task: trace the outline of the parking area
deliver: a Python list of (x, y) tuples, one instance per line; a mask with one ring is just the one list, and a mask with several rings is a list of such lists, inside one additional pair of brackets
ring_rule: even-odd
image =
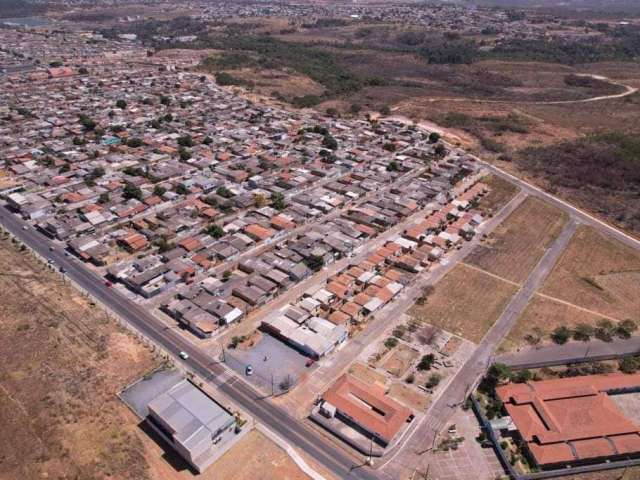
[[(304, 375), (314, 367), (306, 367), (310, 359), (269, 334), (263, 333), (257, 341), (249, 348), (240, 348), (225, 350), (225, 360), (226, 364), (250, 382), (259, 388), (266, 394), (277, 394), (292, 388), (300, 379)], [(250, 365), (252, 371), (251, 375), (247, 375), (247, 369)]]
[(148, 413), (147, 406), (151, 401), (159, 395), (167, 391), (183, 379), (182, 371), (175, 369), (169, 370), (159, 370), (143, 377), (138, 381), (119, 393), (120, 399), (132, 409), (141, 419), (146, 417)]

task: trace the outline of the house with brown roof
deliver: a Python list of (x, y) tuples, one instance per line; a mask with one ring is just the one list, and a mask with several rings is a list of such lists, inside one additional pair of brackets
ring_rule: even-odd
[(522, 384), (510, 384), (498, 387), (496, 392), (517, 430), (515, 434), (525, 445), (532, 460), (542, 469), (549, 469), (640, 457), (640, 417), (628, 407), (628, 395), (636, 395), (640, 388), (640, 374), (630, 374), (615, 373), (527, 382)]

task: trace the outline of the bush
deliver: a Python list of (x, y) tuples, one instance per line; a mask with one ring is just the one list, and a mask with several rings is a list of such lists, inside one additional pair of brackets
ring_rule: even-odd
[(384, 346), (389, 349), (391, 349), (397, 346), (399, 342), (397, 338), (393, 337), (388, 337), (385, 341)]
[(126, 109), (127, 105), (126, 101), (121, 99), (120, 99), (116, 101), (116, 107), (122, 109), (122, 110)]
[(638, 357), (628, 356), (619, 360), (619, 370), (624, 373), (628, 374), (632, 374), (637, 372), (640, 367), (640, 360)]
[(435, 361), (435, 356), (432, 354), (426, 354), (428, 355), (423, 355), (420, 361), (417, 366), (417, 369), (421, 371), (430, 370), (432, 366)]
[(551, 335), (551, 338), (554, 343), (561, 345), (565, 344), (571, 337), (572, 333), (566, 326), (562, 326), (555, 328)]
[(584, 342), (589, 341), (594, 334), (594, 328), (588, 324), (580, 323), (575, 328), (573, 332), (573, 339), (577, 341), (582, 341)]
[(214, 238), (218, 239), (224, 236), (226, 234), (225, 233), (222, 227), (218, 225), (209, 225), (211, 226), (207, 227), (206, 232), (208, 234)]
[(425, 386), (430, 389), (434, 388), (439, 385), (439, 384), (441, 380), (441, 375), (436, 373), (432, 374), (431, 374), (427, 381)]
[(615, 330), (616, 334), (619, 338), (629, 338), (632, 334), (634, 332), (639, 328), (634, 321), (630, 319), (626, 319), (621, 322), (617, 325)]
[(597, 326), (594, 333), (596, 338), (602, 341), (607, 342), (611, 342), (613, 338), (615, 331), (615, 327), (611, 321), (607, 319), (602, 319), (597, 322)]

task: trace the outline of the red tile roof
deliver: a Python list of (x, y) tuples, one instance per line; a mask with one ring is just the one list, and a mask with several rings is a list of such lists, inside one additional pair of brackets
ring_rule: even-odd
[(497, 388), (497, 393), (539, 465), (562, 463), (570, 463), (585, 459), (604, 458), (623, 453), (640, 452), (640, 426), (625, 416), (607, 392), (613, 390), (640, 386), (640, 375), (609, 374), (557, 379), (519, 384), (511, 384)]
[(333, 405), (340, 412), (345, 414), (363, 428), (376, 435), (389, 444), (411, 415), (411, 411), (394, 400), (386, 396), (383, 388), (376, 385), (369, 385), (348, 374), (344, 374), (323, 394), (323, 399)]

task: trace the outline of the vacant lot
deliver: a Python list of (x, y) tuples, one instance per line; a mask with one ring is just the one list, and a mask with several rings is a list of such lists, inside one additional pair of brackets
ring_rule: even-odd
[[(273, 479), (294, 480), (309, 479), (297, 466), (291, 459), (286, 452), (256, 429), (249, 433), (211, 466), (207, 471), (196, 477), (190, 471), (185, 469), (178, 471), (169, 463), (163, 460), (154, 465), (152, 479), (157, 480), (179, 480), (199, 478), (203, 480), (224, 480), (228, 479), (241, 480), (269, 480)], [(161, 449), (154, 444), (156, 450), (151, 453), (155, 458), (159, 458), (162, 453)]]
[(352, 375), (362, 381), (368, 384), (372, 384), (376, 383), (383, 388), (386, 387), (387, 381), (386, 377), (382, 374), (362, 363), (356, 362), (349, 367), (348, 373)]
[(477, 246), (468, 258), (466, 262), (506, 279), (518, 283), (523, 283), (543, 255), (546, 249), (560, 232), (567, 219), (567, 215), (546, 203), (530, 196), (500, 225), (496, 228), (482, 244)]
[(3, 432), (0, 438), (0, 478), (14, 479), (53, 478), (103, 479), (112, 478), (137, 480), (151, 477), (144, 457), (143, 436), (131, 414), (115, 395), (122, 387), (160, 363), (153, 353), (143, 347), (128, 333), (69, 286), (62, 284), (60, 277), (14, 246), (7, 239), (1, 239), (0, 247), (0, 289), (3, 298), (0, 308), (0, 416)]
[(518, 288), (512, 284), (500, 280), (478, 270), (459, 264), (436, 285), (434, 293), (430, 295), (424, 305), (414, 305), (408, 313), (421, 322), (431, 324), (477, 343), (498, 318)]
[(580, 227), (568, 247), (543, 286), (542, 293), (552, 296), (584, 308), (616, 318), (640, 320), (640, 253), (588, 227)]
[(425, 392), (421, 392), (414, 389), (403, 383), (395, 383), (389, 388), (388, 396), (400, 402), (416, 412), (425, 412), (430, 403), (428, 394)]
[(411, 365), (417, 358), (419, 355), (418, 351), (402, 344), (395, 349), (394, 349), (390, 355), (383, 363), (382, 368), (398, 378), (402, 377), (407, 371)]
[(556, 327), (565, 326), (571, 329), (581, 322), (594, 326), (603, 317), (536, 294), (521, 314), (508, 336), (500, 347), (500, 351), (513, 351), (520, 347), (528, 346), (527, 335), (535, 338), (541, 334), (548, 340), (548, 336)]
[(494, 213), (498, 211), (510, 201), (518, 193), (518, 187), (500, 177), (493, 175), (488, 175), (482, 179), (482, 182), (489, 186), (490, 191), (480, 202), (479, 208), (486, 214)]

